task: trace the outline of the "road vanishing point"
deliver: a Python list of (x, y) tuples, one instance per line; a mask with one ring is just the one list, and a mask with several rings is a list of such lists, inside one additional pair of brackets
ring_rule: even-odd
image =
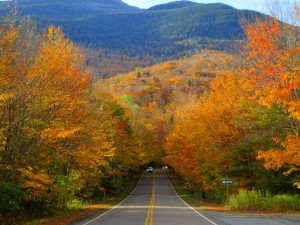
[(116, 206), (99, 215), (95, 215), (71, 224), (74, 225), (300, 225), (300, 214), (296, 215), (261, 215), (245, 214), (221, 213), (201, 210), (198, 208), (193, 208), (183, 201), (176, 193), (163, 169), (155, 169), (153, 173), (144, 173), (141, 178), (138, 184), (131, 194), (122, 202)]

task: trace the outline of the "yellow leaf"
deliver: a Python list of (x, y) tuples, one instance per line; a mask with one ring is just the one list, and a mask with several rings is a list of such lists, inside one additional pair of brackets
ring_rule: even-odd
[(296, 181), (298, 182), (294, 182), (294, 186), (296, 186), (299, 190), (300, 188), (300, 181)]

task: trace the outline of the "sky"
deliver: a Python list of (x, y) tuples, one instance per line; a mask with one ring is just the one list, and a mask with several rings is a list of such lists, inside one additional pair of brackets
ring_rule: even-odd
[[(190, 0), (192, 1), (200, 3), (215, 3), (217, 2), (226, 4), (234, 7), (238, 9), (249, 9), (259, 11), (264, 11), (264, 2), (267, 0)], [(121, 0), (124, 2), (130, 5), (145, 9), (155, 5), (167, 3), (176, 0)]]

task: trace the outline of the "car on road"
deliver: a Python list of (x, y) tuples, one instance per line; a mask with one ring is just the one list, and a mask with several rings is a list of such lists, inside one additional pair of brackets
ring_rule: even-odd
[(149, 172), (153, 172), (153, 168), (152, 167), (148, 167), (146, 171)]

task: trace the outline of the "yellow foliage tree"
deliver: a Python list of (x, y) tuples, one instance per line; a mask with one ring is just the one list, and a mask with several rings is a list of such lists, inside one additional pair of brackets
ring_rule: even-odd
[(295, 171), (299, 171), (300, 165), (299, 156), (299, 133), (300, 129), (299, 125), (300, 117), (300, 98), (299, 94), (300, 86), (300, 78), (299, 74), (300, 58), (299, 56), (300, 50), (299, 27), (288, 25), (281, 22), (273, 18), (269, 18), (265, 20), (258, 19), (253, 23), (245, 25), (245, 31), (247, 36), (248, 42), (246, 46), (246, 57), (249, 67), (242, 70), (246, 78), (245, 83), (245, 87), (252, 93), (252, 97), (256, 98), (261, 104), (270, 108), (275, 107), (280, 108), (282, 113), (286, 115), (290, 118), (289, 126), (285, 128), (289, 133), (286, 138), (280, 141), (282, 149), (274, 149), (266, 152), (260, 151), (258, 159), (264, 159), (266, 168), (278, 169), (288, 167), (288, 171), (284, 174), (288, 175)]
[(47, 198), (56, 198), (57, 202), (61, 200), (65, 203), (67, 196), (60, 197), (60, 192), (69, 195), (75, 194), (73, 186), (76, 183), (78, 193), (87, 186), (98, 189), (101, 185), (100, 180), (103, 175), (101, 168), (110, 166), (109, 163), (115, 152), (119, 124), (114, 120), (113, 110), (104, 110), (100, 103), (101, 99), (93, 95), (92, 87), (89, 72), (84, 66), (84, 59), (77, 47), (64, 36), (60, 28), (55, 28), (51, 26), (42, 34), (38, 33), (36, 28), (32, 21), (24, 20), (19, 25), (3, 26), (0, 30), (0, 155), (0, 181), (16, 183), (29, 194), (30, 199)]
[[(174, 167), (176, 171), (194, 183), (196, 183), (200, 188), (208, 191), (219, 186), (220, 176), (223, 176), (223, 169), (226, 164), (226, 156), (232, 146), (246, 131), (244, 128), (237, 125), (237, 119), (245, 110), (242, 103), (242, 92), (240, 80), (235, 76), (230, 74), (225, 76), (220, 76), (212, 84), (210, 93), (207, 97), (203, 97), (201, 101), (197, 100), (193, 100), (184, 106), (180, 106), (175, 112), (175, 124), (167, 138), (167, 142), (165, 150), (167, 155), (164, 160)], [(212, 181), (209, 176), (216, 177)]]

